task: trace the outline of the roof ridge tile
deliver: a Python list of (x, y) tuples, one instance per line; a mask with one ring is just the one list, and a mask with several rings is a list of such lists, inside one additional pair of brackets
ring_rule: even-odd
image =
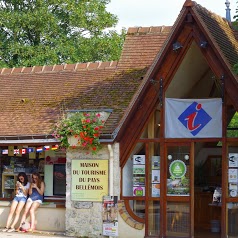
[(127, 35), (138, 35), (153, 34), (162, 33), (170, 31), (171, 27), (172, 26), (168, 26), (162, 25), (163, 26), (158, 26), (142, 27), (129, 27), (127, 33)]
[(186, 1), (183, 6), (186, 7), (190, 7), (195, 5), (197, 3), (194, 1), (190, 0), (186, 0)]
[(74, 64), (66, 64), (56, 65), (58, 64), (50, 65), (36, 66), (28, 67), (22, 66), (24, 67), (15, 68), (17, 67), (9, 68), (1, 68), (0, 71), (0, 75), (17, 74), (23, 74), (44, 73), (54, 73), (66, 71), (73, 71), (73, 72), (85, 70), (94, 70), (116, 68), (118, 64), (118, 61), (99, 61), (97, 62), (76, 63)]

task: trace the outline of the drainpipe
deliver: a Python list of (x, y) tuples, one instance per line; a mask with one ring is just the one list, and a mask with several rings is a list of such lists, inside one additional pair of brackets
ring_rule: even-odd
[(230, 7), (230, 3), (229, 0), (226, 0), (225, 4), (227, 8), (226, 9), (226, 17), (227, 21), (231, 22), (231, 17), (230, 13), (231, 9), (228, 7)]
[[(112, 196), (113, 196), (114, 192), (113, 194), (113, 181), (114, 183), (113, 178), (113, 158), (114, 160), (113, 155), (113, 150), (111, 144), (108, 144), (109, 156), (110, 154), (109, 161), (109, 172), (110, 170), (109, 179), (109, 195)], [(111, 236), (109, 236), (109, 238), (114, 238)]]
[(113, 155), (113, 150), (111, 144), (108, 144), (109, 156), (110, 154), (109, 161), (109, 172), (110, 170), (109, 179), (109, 195), (112, 196), (113, 196), (113, 181), (114, 183), (113, 178), (113, 158), (114, 160)]

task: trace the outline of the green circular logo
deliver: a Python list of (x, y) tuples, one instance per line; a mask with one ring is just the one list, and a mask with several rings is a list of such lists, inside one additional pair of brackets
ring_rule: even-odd
[(175, 178), (180, 178), (184, 177), (184, 176), (186, 173), (186, 166), (184, 162), (180, 160), (175, 160), (170, 164), (169, 169), (170, 175)]

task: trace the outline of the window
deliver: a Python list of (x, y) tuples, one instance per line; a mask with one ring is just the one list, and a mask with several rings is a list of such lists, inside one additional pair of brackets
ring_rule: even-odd
[(9, 198), (13, 198), (15, 195), (14, 191), (18, 173), (21, 172), (25, 172), (28, 176), (31, 183), (31, 177), (30, 175), (34, 172), (39, 172), (43, 179), (46, 185), (45, 188), (45, 196), (65, 196), (66, 182), (65, 169), (66, 157), (65, 153), (57, 149), (59, 147), (48, 145), (37, 146), (32, 146), (10, 146), (0, 147), (0, 164), (1, 162), (0, 178), (2, 179), (2, 183), (0, 183), (2, 197)]

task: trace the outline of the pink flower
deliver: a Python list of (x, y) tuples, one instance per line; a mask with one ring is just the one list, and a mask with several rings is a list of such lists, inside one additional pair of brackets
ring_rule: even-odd
[(86, 147), (87, 146), (87, 142), (83, 142), (82, 145), (82, 146)]

